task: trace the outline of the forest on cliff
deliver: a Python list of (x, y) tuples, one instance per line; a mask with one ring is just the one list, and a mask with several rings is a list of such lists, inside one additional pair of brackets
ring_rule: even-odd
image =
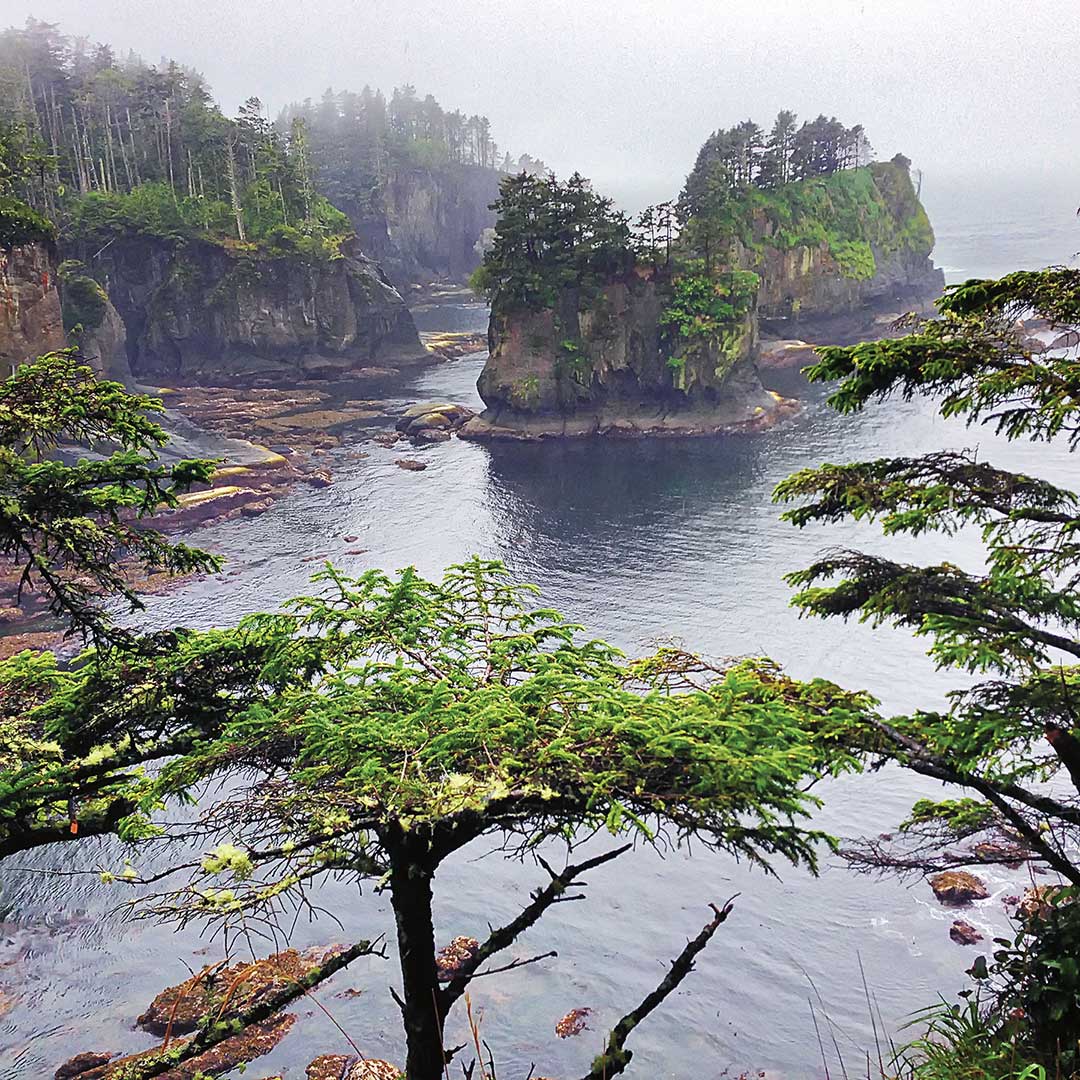
[(275, 120), (255, 95), (244, 102), (235, 118), (223, 115), (201, 74), (173, 60), (150, 66), (134, 54), (118, 58), (109, 46), (66, 37), (53, 25), (31, 19), (24, 28), (0, 32), (0, 141), (6, 149), (0, 165), (0, 185), (78, 238), (124, 230), (166, 238), (193, 235), (284, 250), (334, 251), (336, 239), (356, 227), (333, 203), (344, 199), (359, 219), (378, 213), (385, 189), (395, 175), (413, 168), (543, 169), (542, 163), (499, 153), (486, 117), (445, 110), (429, 95), (421, 100), (411, 85), (394, 90), (389, 99), (366, 86), (361, 93), (327, 91), (317, 106), (309, 101), (287, 107)]
[[(894, 715), (869, 693), (812, 674), (799, 679), (765, 656), (717, 661), (668, 640), (631, 657), (541, 601), (499, 561), (472, 556), (433, 575), (322, 565), (303, 597), (208, 628), (143, 622), (138, 582), (150, 575), (220, 574), (222, 558), (163, 531), (160, 517), (221, 476), (216, 460), (164, 458), (163, 400), (100, 377), (73, 347), (26, 358), (0, 385), (0, 561), (17, 582), (16, 606), (35, 600), (76, 648), (22, 651), (0, 662), (0, 856), (5, 866), (55, 846), (76, 853), (57, 873), (113, 892), (128, 915), (207, 931), (224, 956), (162, 992), (137, 1022), (156, 1042), (142, 1053), (114, 1054), (108, 1039), (58, 1067), (59, 1080), (185, 1080), (238, 1074), (288, 1036), (301, 1000), (331, 1014), (314, 992), (361, 958), (395, 958), (398, 1064), (374, 1060), (334, 1021), (348, 1053), (311, 1052), (310, 1080), (446, 1080), (452, 1065), (467, 1080), (512, 1080), (487, 1043), (471, 996), (485, 976), (528, 971), (559, 954), (524, 950), (525, 935), (563, 903), (583, 900), (591, 872), (640, 848), (694, 857), (705, 848), (773, 875), (790, 866), (816, 874), (832, 856), (865, 873), (927, 876), (949, 903), (986, 894), (973, 871), (1024, 865), (1032, 885), (1014, 906), (1014, 931), (974, 961), (960, 999), (928, 1003), (917, 1036), (857, 1063), (868, 1080), (1070, 1080), (1080, 1075), (1080, 642), (1080, 495), (1068, 488), (958, 449), (812, 466), (790, 474), (772, 492), (788, 526), (878, 526), (867, 548), (831, 548), (785, 577), (800, 613), (908, 629), (951, 681), (946, 694)], [(516, 169), (501, 181), (497, 226), (474, 282), (492, 302), (490, 387), (523, 411), (573, 412), (647, 355), (655, 393), (719, 404), (734, 370), (754, 379), (759, 309), (793, 320), (803, 304), (860, 306), (887, 264), (924, 273), (934, 237), (904, 156), (872, 163), (863, 129), (781, 113), (769, 136), (749, 122), (709, 136), (680, 196), (631, 220), (577, 172), (561, 181), (530, 159), (500, 158), (487, 124), (402, 91), (329, 94), (271, 121), (254, 98), (232, 120), (215, 108), (199, 76), (172, 63), (157, 69), (64, 39), (41, 23), (0, 36), (5, 109), (0, 139), (0, 250), (53, 245), (57, 230), (119, 249), (118, 236), (210, 241), (216, 255), (252, 248), (332, 262), (353, 223), (335, 203), (373, 205), (392, 172), (417, 168)], [(1080, 446), (1080, 271), (1055, 267), (951, 285), (928, 317), (911, 314), (892, 327), (896, 336), (820, 348), (805, 377), (828, 388), (824, 407), (849, 420), (892, 397), (927, 399), (934, 421), (953, 418), (1017, 444)], [(583, 1080), (610, 1080), (632, 1068), (638, 1031), (663, 1004), (681, 1025), (678, 990), (751, 899), (714, 897), (690, 918), (672, 901), (685, 943), (604, 1032)], [(834, 779), (873, 773), (892, 779), (910, 773), (942, 785), (941, 798), (918, 798), (892, 832), (844, 842), (816, 816)], [(435, 947), (443, 870), (463, 852), (528, 860), (537, 880), (495, 919), (486, 888), (469, 915), (479, 934)], [(330, 913), (346, 940), (319, 950), (284, 949), (298, 920), (321, 913), (320, 884), (356, 886)], [(978, 546), (979, 566), (969, 570), (905, 541), (950, 537), (966, 530)], [(390, 940), (356, 934), (350, 907), (386, 896)], [(527, 363), (499, 388), (498, 363), (516, 347)], [(583, 1030), (588, 1010), (574, 1010), (558, 1023)], [(499, 1022), (520, 1020), (516, 997)]]

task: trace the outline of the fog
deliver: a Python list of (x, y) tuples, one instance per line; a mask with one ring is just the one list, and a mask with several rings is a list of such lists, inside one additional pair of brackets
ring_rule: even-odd
[(1080, 85), (1078, 0), (710, 0), (382, 0), (324, 0), (224, 3), (214, 0), (0, 0), (0, 25), (21, 24), (28, 15), (58, 24), (64, 32), (111, 43), (119, 56), (131, 48), (151, 63), (166, 55), (203, 72), (227, 112), (255, 93), (275, 111), (288, 101), (318, 96), (326, 89), (390, 88), (409, 81), (450, 109), (487, 113), (500, 148), (541, 157), (560, 174), (577, 168), (630, 207), (676, 192), (708, 132), (749, 117), (767, 126), (778, 109), (789, 106), (805, 119), (823, 112), (866, 127), (879, 158), (904, 151), (938, 191), (976, 182), (982, 190), (1029, 190), (1056, 206), (1080, 189)]

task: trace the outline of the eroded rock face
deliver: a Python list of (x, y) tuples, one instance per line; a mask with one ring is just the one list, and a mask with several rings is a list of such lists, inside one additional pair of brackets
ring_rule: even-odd
[(369, 200), (359, 204), (342, 195), (334, 200), (349, 216), (366, 251), (384, 267), (391, 281), (399, 288), (435, 277), (463, 282), (481, 261), (476, 246), (484, 230), (495, 225), (495, 216), (489, 207), (499, 195), (499, 171), (472, 165), (449, 165), (432, 169), (406, 169), (393, 172), (384, 188), (381, 204), (373, 208)]
[(299, 380), (345, 378), (369, 368), (421, 362), (428, 358), (403, 299), (382, 275), (377, 265), (354, 250), (337, 259), (308, 263), (298, 257), (269, 258), (207, 242), (191, 241), (182, 246), (134, 236), (116, 241), (94, 264), (96, 274), (122, 318), (127, 331), (127, 355), (134, 378), (181, 384), (291, 384)]
[(758, 345), (756, 320), (751, 310), (714, 341), (691, 351), (668, 339), (660, 321), (669, 301), (664, 282), (651, 275), (632, 274), (605, 287), (593, 298), (584, 301), (576, 290), (565, 290), (558, 308), (533, 311), (492, 312), (489, 335), (491, 354), (477, 385), (488, 409), (461, 429), (466, 438), (570, 436), (604, 434), (629, 437), (648, 434), (691, 435), (727, 431), (774, 413), (779, 401), (762, 387), (755, 366)]
[(52, 244), (42, 241), (0, 250), (0, 378), (9, 374), (11, 366), (16, 366), (49, 351), (62, 348), (66, 345), (56, 278), (56, 254)]
[(762, 280), (757, 300), (762, 321), (777, 320), (796, 327), (864, 312), (871, 318), (874, 311), (904, 312), (941, 295), (944, 285), (944, 273), (930, 261), (935, 237), (911, 179), (908, 165), (895, 161), (870, 164), (868, 172), (873, 183), (866, 192), (862, 213), (874, 219), (873, 227), (866, 227), (870, 238), (862, 253), (863, 262), (845, 263), (837, 259), (827, 240), (813, 246), (784, 247), (773, 241), (783, 225), (764, 211), (757, 212), (751, 224), (752, 246), (737, 245), (739, 266), (756, 271)]
[(126, 328), (118, 312), (112, 303), (107, 298), (102, 323), (78, 336), (78, 349), (93, 369), (106, 378), (126, 383), (131, 382), (132, 376), (128, 361)]

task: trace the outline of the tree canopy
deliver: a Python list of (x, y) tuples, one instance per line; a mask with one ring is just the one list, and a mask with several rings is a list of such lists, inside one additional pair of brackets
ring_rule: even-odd
[[(359, 213), (381, 199), (394, 171), (417, 165), (473, 163), (488, 168), (503, 166), (486, 117), (444, 111), (430, 95), (420, 101), (413, 86), (395, 89), (389, 103), (380, 92), (326, 93), (317, 106), (308, 101), (290, 106), (273, 122), (257, 95), (246, 99), (234, 118), (223, 114), (201, 74), (173, 60), (150, 66), (133, 53), (121, 58), (107, 45), (66, 37), (52, 24), (30, 19), (24, 27), (0, 31), (0, 196), (15, 196), (63, 226), (68, 236), (105, 242), (118, 232), (129, 231), (168, 239), (194, 236), (275, 246), (318, 240), (330, 255), (353, 226), (331, 200), (339, 199)], [(543, 168), (525, 155), (515, 168)]]
[[(1080, 725), (1076, 705), (1080, 684), (1080, 604), (1077, 597), (1080, 517), (1077, 493), (1032, 476), (996, 467), (973, 452), (932, 452), (916, 458), (887, 459), (804, 470), (779, 485), (777, 498), (798, 504), (784, 515), (797, 526), (848, 519), (879, 522), (885, 536), (976, 531), (984, 548), (983, 565), (965, 568), (946, 562), (921, 567), (858, 551), (832, 551), (788, 579), (799, 589), (793, 602), (807, 613), (906, 626), (929, 641), (929, 653), (941, 667), (963, 670), (981, 680), (954, 690), (947, 710), (927, 709), (887, 720), (871, 719), (867, 745), (890, 760), (958, 788), (964, 797), (918, 803), (894, 844), (869, 840), (848, 854), (859, 867), (922, 872), (1027, 860), (1044, 866), (1062, 884), (1044, 888), (1016, 939), (1000, 942), (992, 968), (975, 966), (993, 991), (983, 1018), (993, 1036), (1070, 1075), (1079, 1067), (1080, 971), (1073, 955), (1080, 925), (1075, 897), (1080, 886)], [(806, 370), (811, 381), (839, 381), (828, 400), (840, 412), (852, 412), (893, 393), (933, 395), (942, 414), (989, 425), (1009, 439), (1064, 440), (1071, 450), (1080, 438), (1080, 364), (1075, 343), (1080, 322), (1080, 270), (1053, 268), (953, 286), (939, 303), (940, 319), (916, 323), (909, 337), (820, 350), (821, 362)], [(1020, 315), (1042, 321), (1054, 334), (1065, 333), (1056, 349), (1031, 340), (1016, 324)]]
[(594, 192), (589, 181), (576, 172), (563, 183), (552, 174), (538, 175), (522, 172), (502, 180), (499, 199), (492, 205), (498, 216), (494, 237), (472, 284), (500, 306), (540, 309), (555, 306), (564, 287), (578, 288), (586, 292), (629, 270), (635, 264), (628, 217), (615, 209), (612, 200)]
[[(20, 575), (20, 589), (38, 589), (47, 599), (53, 612), (74, 629), (99, 640), (115, 631), (102, 604), (118, 597), (134, 608), (140, 604), (117, 556), (126, 556), (144, 569), (183, 573), (216, 568), (218, 560), (188, 545), (172, 543), (144, 523), (158, 508), (175, 506), (177, 495), (210, 478), (213, 462), (193, 460), (162, 466), (154, 452), (166, 443), (165, 431), (151, 418), (163, 408), (159, 400), (129, 393), (121, 384), (98, 380), (73, 349), (50, 354), (20, 368), (0, 386), (0, 559)], [(96, 455), (70, 464), (51, 456), (61, 444), (86, 447)]]

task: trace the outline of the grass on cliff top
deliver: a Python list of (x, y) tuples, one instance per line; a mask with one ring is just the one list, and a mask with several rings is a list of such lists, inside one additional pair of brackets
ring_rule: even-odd
[(749, 249), (761, 253), (767, 246), (781, 250), (826, 245), (845, 275), (859, 279), (873, 276), (875, 268), (871, 246), (887, 252), (907, 249), (928, 255), (935, 240), (926, 214), (919, 202), (906, 168), (889, 162), (796, 181), (771, 190), (750, 188), (726, 210), (721, 222)]

